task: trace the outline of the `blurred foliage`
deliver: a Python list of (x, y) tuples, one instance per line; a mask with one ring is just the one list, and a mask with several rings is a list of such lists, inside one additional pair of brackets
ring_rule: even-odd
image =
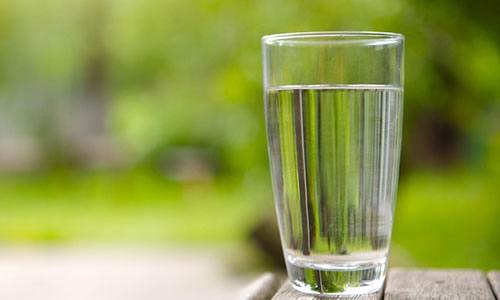
[(2, 0), (0, 12), (2, 42), (0, 49), (2, 99), (30, 102), (21, 108), (23, 116), (27, 113), (33, 117), (27, 126), (39, 131), (42, 123), (51, 123), (64, 105), (83, 92), (88, 58), (100, 44), (95, 42), (97, 34), (102, 40), (102, 51), (106, 58), (104, 81), (110, 104), (107, 128), (129, 146), (139, 161), (170, 145), (187, 144), (209, 146), (219, 149), (225, 161), (237, 175), (257, 166), (266, 167), (262, 105), (260, 39), (261, 35), (278, 32), (353, 29), (403, 32), (406, 36), (405, 147), (404, 160), (414, 166), (420, 162), (413, 145), (420, 142), (416, 133), (421, 115), (435, 115), (446, 124), (451, 123), (463, 148), (471, 150), (467, 154), (483, 151), (498, 131), (497, 117), (500, 91), (500, 52), (498, 27), (489, 25), (497, 19), (488, 17), (497, 3), (471, 10), (468, 1), (435, 1), (431, 3), (416, 1), (285, 1), (166, 1), (148, 0), (103, 1), (89, 0), (71, 1), (51, 0), (41, 3), (28, 0)]
[[(260, 209), (271, 209), (263, 115), (260, 36), (280, 32), (331, 30), (369, 30), (402, 32), (406, 37), (406, 67), (404, 137), (401, 186), (394, 238), (420, 265), (498, 267), (500, 249), (499, 190), (494, 181), (500, 179), (500, 37), (497, 1), (441, 0), (429, 2), (414, 0), (299, 1), (157, 0), (85, 0), (65, 1), (1, 0), (0, 5), (0, 80), (0, 138), (16, 134), (34, 136), (51, 162), (58, 166), (68, 148), (64, 138), (73, 135), (66, 125), (74, 120), (70, 107), (97, 93), (106, 103), (105, 129), (126, 151), (133, 167), (126, 170), (93, 174), (83, 170), (52, 171), (23, 175), (5, 175), (0, 178), (0, 239), (6, 241), (51, 241), (152, 239), (159, 238), (170, 241), (219, 241), (240, 239)], [(214, 181), (199, 183), (178, 183), (165, 178), (155, 169), (166, 150), (178, 146), (208, 149), (216, 155), (219, 166)], [(140, 168), (155, 165), (153, 170)]]

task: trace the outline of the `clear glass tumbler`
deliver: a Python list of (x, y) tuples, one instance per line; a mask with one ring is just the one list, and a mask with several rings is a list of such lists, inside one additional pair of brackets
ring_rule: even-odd
[(361, 32), (312, 32), (269, 35), (263, 38), (264, 82), (268, 146), (279, 229), (289, 278), (294, 288), (305, 293), (342, 296), (376, 292), (382, 287), (385, 277), (398, 179), (401, 139), (403, 102), (403, 36), (395, 33)]

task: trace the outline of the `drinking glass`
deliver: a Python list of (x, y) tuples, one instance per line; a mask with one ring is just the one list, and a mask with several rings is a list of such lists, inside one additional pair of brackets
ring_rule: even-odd
[(401, 139), (403, 99), (403, 48), (404, 38), (401, 34), (376, 32), (308, 32), (270, 35), (262, 38), (264, 70), (265, 107), (269, 155), (276, 209), (282, 245), (289, 278), (294, 288), (305, 293), (339, 296), (346, 296), (376, 292), (382, 287), (385, 278), (398, 180)]

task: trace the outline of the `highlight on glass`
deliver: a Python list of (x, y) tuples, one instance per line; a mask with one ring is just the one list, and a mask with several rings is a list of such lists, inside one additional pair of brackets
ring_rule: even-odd
[(343, 296), (376, 292), (381, 289), (385, 278), (397, 191), (403, 116), (403, 70), (404, 36), (394, 33), (364, 32), (312, 32), (269, 35), (262, 38), (264, 72), (265, 108), (269, 155), (276, 209), (284, 255), (289, 278), (294, 288), (305, 293)]

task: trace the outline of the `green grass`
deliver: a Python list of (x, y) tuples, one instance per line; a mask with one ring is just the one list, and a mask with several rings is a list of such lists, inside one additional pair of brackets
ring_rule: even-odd
[(5, 177), (0, 180), (2, 195), (0, 202), (0, 240), (6, 243), (59, 242), (150, 242), (154, 243), (211, 242), (223, 242), (235, 240), (243, 236), (259, 211), (257, 203), (267, 202), (258, 192), (251, 194), (246, 185), (225, 181), (212, 183), (180, 184), (166, 180), (157, 174), (146, 171), (133, 171), (126, 173), (60, 173), (41, 176), (28, 176)]
[[(219, 180), (209, 183), (180, 184), (165, 179), (151, 171), (136, 170), (120, 173), (64, 172), (25, 176), (0, 176), (0, 244), (75, 243), (107, 243), (176, 244), (183, 243), (216, 244), (242, 241), (249, 229), (263, 212), (273, 209), (269, 184), (267, 176), (257, 176), (243, 180)], [(393, 236), (394, 256), (400, 255), (401, 250), (407, 254), (404, 260), (395, 259), (398, 264), (438, 267), (473, 267), (485, 269), (500, 268), (500, 187), (494, 176), (473, 174), (463, 171), (419, 173), (406, 176), (400, 185)]]
[(472, 174), (462, 171), (451, 173), (425, 173), (412, 176), (400, 185), (400, 193), (396, 211), (393, 239), (395, 244), (402, 246), (410, 254), (416, 265), (442, 267), (475, 267), (484, 269), (500, 268), (500, 188), (498, 177), (492, 176)]

